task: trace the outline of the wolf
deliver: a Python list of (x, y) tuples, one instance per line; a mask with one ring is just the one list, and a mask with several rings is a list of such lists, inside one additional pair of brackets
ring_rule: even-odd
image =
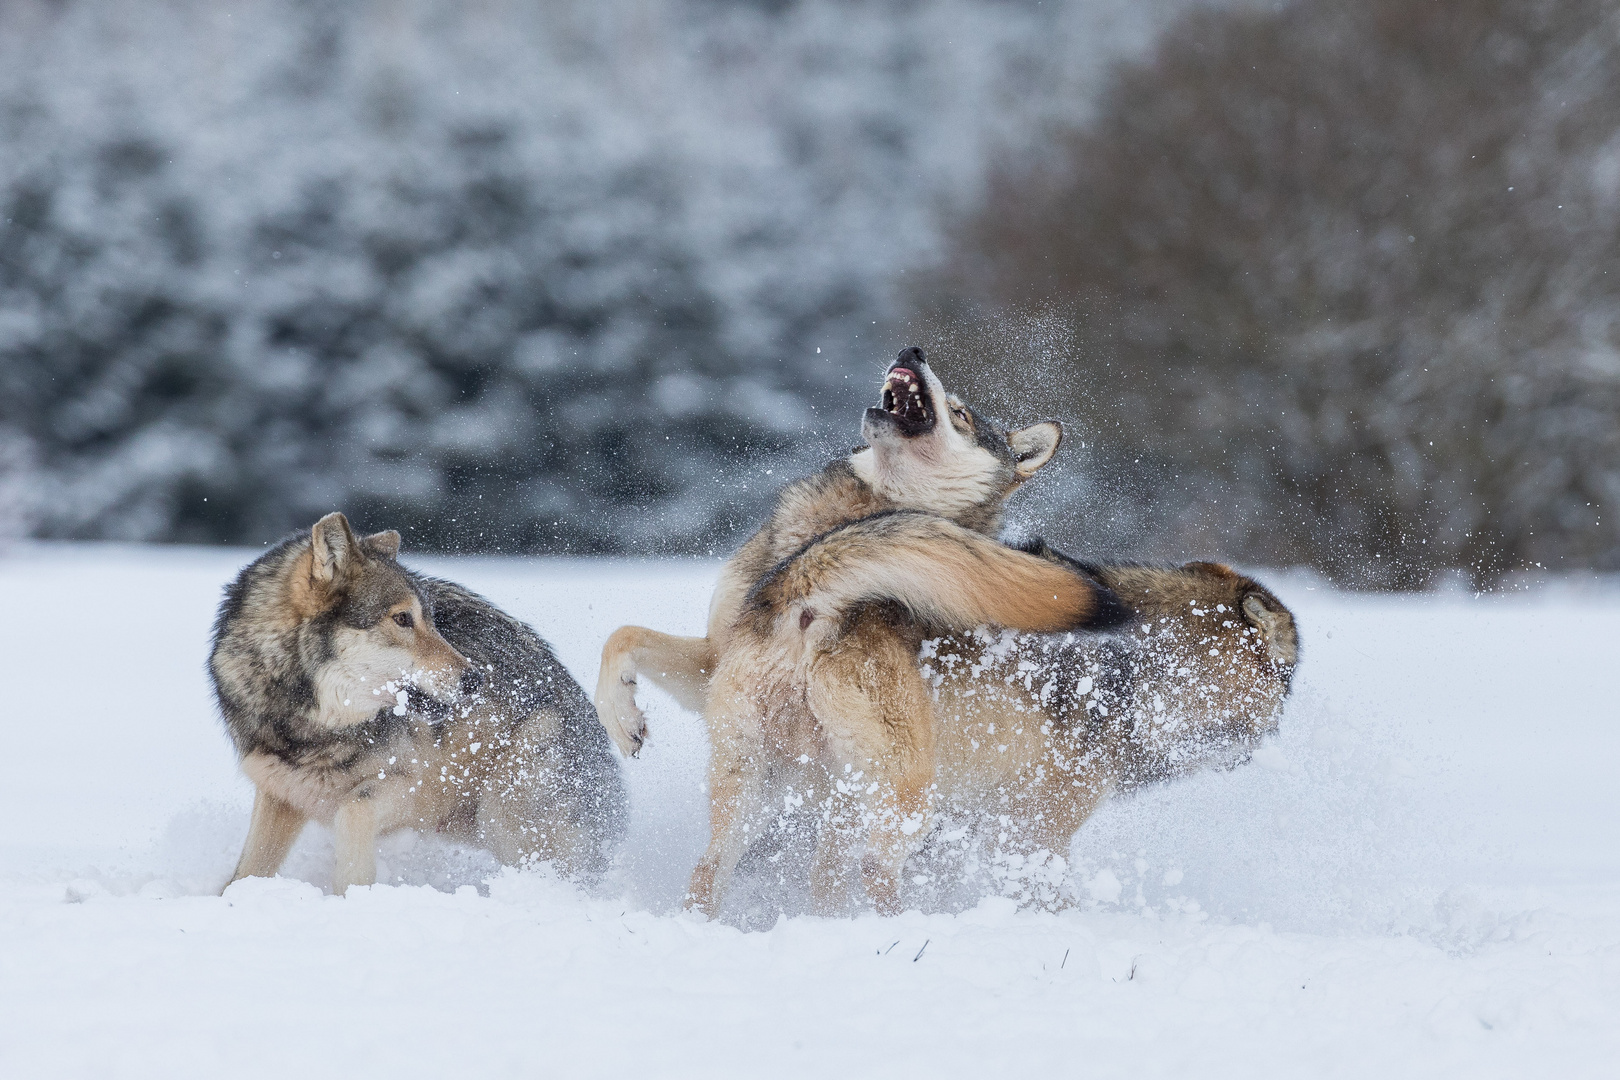
[[(706, 719), (718, 754), (711, 777), (712, 844), (693, 875), (690, 904), (716, 912), (730, 868), (778, 804), (816, 803), (822, 819), (811, 869), (813, 902), (823, 912), (839, 907), (856, 853), (866, 892), (881, 912), (899, 910), (903, 863), (925, 843), (935, 808), (1000, 820), (1004, 846), (1056, 855), (1105, 796), (1208, 764), (1235, 764), (1275, 726), (1299, 653), (1294, 617), (1269, 589), (1221, 564), (1199, 562), (1173, 568), (1082, 563), (1035, 541), (1016, 548), (923, 512), (895, 512), (853, 522), (823, 535), (764, 576), (750, 593), (715, 675)], [(1112, 598), (1121, 632), (1103, 639), (1069, 632), (1108, 622), (1095, 609), (1097, 584)]]
[(885, 373), (878, 405), (865, 410), (861, 430), (866, 445), (782, 489), (766, 522), (724, 566), (711, 601), (706, 636), (682, 638), (631, 625), (617, 629), (605, 643), (594, 700), (602, 723), (626, 757), (636, 755), (648, 735), (645, 717), (634, 697), (641, 678), (668, 691), (688, 711), (703, 712), (710, 680), (750, 588), (768, 571), (814, 538), (838, 526), (888, 510), (924, 509), (969, 530), (989, 535), (1000, 531), (1005, 501), (1052, 459), (1062, 439), (1062, 426), (1050, 420), (1011, 430), (978, 412), (947, 391), (919, 348), (904, 348)]
[(1220, 563), (1201, 561), (1175, 566), (1082, 563), (1085, 574), (1106, 584), (1134, 614), (1127, 625), (1103, 640), (984, 630), (923, 641), (918, 652), (921, 674), (934, 693), (937, 730), (936, 808), (943, 820), (985, 828), (1007, 865), (1019, 867), (1020, 886), (1032, 900), (1057, 904), (1062, 898), (1043, 868), (1060, 866), (1073, 836), (1104, 800), (1199, 769), (1237, 767), (1277, 728), (1299, 660), (1298, 626), (1290, 610), (1265, 585)]
[(415, 573), (397, 562), (401, 536), (394, 530), (357, 538), (344, 514), (334, 513), (279, 543), (246, 567), (227, 589), (214, 626), (209, 669), (223, 722), (256, 793), (248, 837), (231, 879), (275, 875), (306, 820), (328, 823), (335, 832), (334, 892), (375, 882), (377, 835), (401, 828), (435, 831), (486, 848), (507, 865), (530, 856), (555, 860), (566, 873), (600, 874), (626, 826), (626, 791), (612, 747), (582, 690), (535, 631), (461, 586)]

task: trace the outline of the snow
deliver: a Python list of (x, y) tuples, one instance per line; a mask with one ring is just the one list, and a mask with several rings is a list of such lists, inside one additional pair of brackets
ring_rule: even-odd
[[(483, 856), (406, 834), (383, 844), (380, 886), (329, 896), (330, 837), (310, 828), (279, 879), (245, 881), (216, 897), (245, 833), (250, 796), (211, 708), (203, 666), (213, 605), (249, 550), (25, 544), (0, 552), (6, 767), (0, 786), (0, 1076), (574, 1075), (1004, 1075), (1050, 1070), (1106, 1076), (1610, 1076), (1620, 1041), (1620, 726), (1610, 682), (1620, 630), (1620, 589), (1555, 584), (1504, 597), (1345, 595), (1300, 575), (1263, 574), (1301, 619), (1305, 655), (1280, 737), (1239, 770), (1191, 777), (1106, 807), (1079, 835), (1067, 861), (1078, 908), (1048, 915), (992, 894), (959, 910), (826, 920), (741, 905), (727, 921), (707, 923), (677, 911), (686, 875), (706, 840), (700, 724), (662, 697), (651, 701), (652, 743), (626, 767), (634, 802), (630, 839), (612, 878), (590, 896), (541, 870), (499, 871)], [(536, 625), (588, 686), (608, 630), (628, 620), (682, 633), (700, 631), (716, 564), (424, 558), (416, 564), (475, 587)]]

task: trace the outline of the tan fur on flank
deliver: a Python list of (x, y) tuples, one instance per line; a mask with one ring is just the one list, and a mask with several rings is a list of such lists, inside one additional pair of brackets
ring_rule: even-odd
[[(860, 779), (824, 779), (820, 791), (840, 804), (841, 827), (824, 830), (828, 844), (861, 850), (861, 879), (880, 912), (897, 910), (902, 865), (928, 833), (936, 738), (930, 694), (916, 667), (923, 626), (975, 626), (989, 621), (1044, 632), (1085, 628), (1111, 594), (1064, 562), (1026, 553), (933, 515), (895, 511), (852, 523), (822, 536), (762, 579), (752, 591), (718, 662), (706, 716), (713, 747), (710, 844), (688, 890), (691, 906), (716, 912), (732, 869), (756, 826), (757, 808), (771, 802), (762, 794), (773, 784), (816, 786), (799, 766), (810, 760)], [(817, 852), (817, 896), (831, 897), (841, 856), (832, 848)]]

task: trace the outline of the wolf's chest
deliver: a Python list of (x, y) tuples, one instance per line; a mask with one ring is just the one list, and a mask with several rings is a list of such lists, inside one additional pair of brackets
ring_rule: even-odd
[(312, 820), (329, 822), (342, 804), (358, 797), (387, 797), (388, 801), (399, 801), (399, 796), (421, 787), (434, 755), (435, 733), (426, 725), (411, 725), (402, 728), (297, 748), (291, 753), (250, 752), (240, 761), (244, 773), (260, 788), (292, 806)]

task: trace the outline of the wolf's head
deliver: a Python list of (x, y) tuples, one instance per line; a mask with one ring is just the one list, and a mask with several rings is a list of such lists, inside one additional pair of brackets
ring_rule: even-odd
[(1149, 673), (1138, 701), (1139, 714), (1132, 738), (1146, 752), (1142, 776), (1153, 779), (1201, 766), (1234, 766), (1247, 761), (1256, 747), (1276, 732), (1300, 654), (1298, 628), (1292, 613), (1269, 588), (1221, 563), (1193, 562), (1171, 569), (1131, 566), (1101, 568), (1105, 580), (1139, 616), (1137, 645)]
[(859, 449), (849, 459), (857, 474), (898, 505), (960, 519), (977, 508), (997, 517), (1004, 499), (1051, 460), (1062, 438), (1061, 425), (1050, 421), (1011, 431), (970, 408), (955, 395), (948, 393), (919, 348), (904, 349), (886, 374), (879, 405), (866, 411), (861, 432), (869, 445)]
[(431, 603), (413, 575), (396, 562), (401, 536), (393, 530), (357, 539), (343, 513), (331, 513), (313, 525), (307, 550), (289, 564), (286, 586), (299, 619), (300, 653), (313, 678), (319, 721), (333, 728), (366, 721), (388, 706), (401, 716), (412, 696), (443, 703), (478, 687), (480, 673), (435, 628)]

